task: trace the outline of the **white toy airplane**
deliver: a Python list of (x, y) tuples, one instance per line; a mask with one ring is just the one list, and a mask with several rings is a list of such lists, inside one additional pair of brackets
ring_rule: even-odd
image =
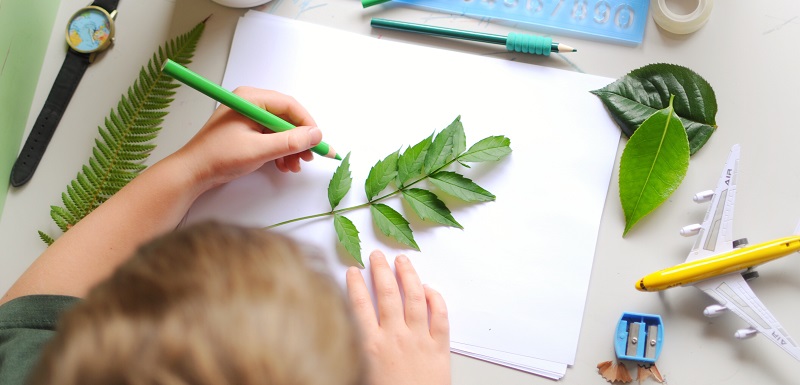
[(712, 201), (702, 224), (689, 225), (681, 229), (681, 235), (687, 236), (699, 234), (696, 242), (684, 263), (646, 276), (636, 283), (636, 288), (641, 291), (657, 291), (676, 286), (693, 285), (714, 298), (718, 304), (708, 306), (704, 311), (705, 316), (716, 317), (728, 309), (746, 321), (751, 327), (738, 330), (734, 336), (739, 339), (750, 338), (761, 332), (796, 359), (800, 360), (800, 348), (758, 298), (745, 280), (757, 277), (757, 273), (752, 268), (763, 263), (800, 251), (800, 234), (748, 246), (746, 239), (733, 240), (732, 235), (733, 209), (735, 200), (740, 148), (734, 144), (715, 191), (710, 190), (698, 193), (693, 197), (696, 203)]

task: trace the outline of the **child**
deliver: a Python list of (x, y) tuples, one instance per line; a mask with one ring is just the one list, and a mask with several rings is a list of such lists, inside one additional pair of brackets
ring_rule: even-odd
[[(300, 162), (314, 159), (309, 149), (321, 141), (322, 134), (306, 110), (295, 100), (279, 93), (242, 87), (236, 93), (299, 126), (287, 132), (266, 134), (261, 126), (221, 105), (198, 133), (184, 147), (149, 168), (57, 240), (25, 272), (0, 301), (0, 384), (23, 383), (44, 344), (53, 339), (32, 375), (32, 383), (87, 384), (406, 384), (449, 384), (449, 329), (445, 304), (439, 294), (421, 284), (408, 259), (401, 255), (395, 260), (397, 280), (381, 252), (373, 252), (370, 258), (377, 299), (377, 317), (359, 269), (351, 268), (347, 274), (349, 308), (333, 283), (294, 242), (276, 234), (210, 223), (172, 232), (193, 202), (202, 192), (248, 173), (273, 160), (281, 171), (300, 172)], [(66, 311), (54, 334), (59, 312)]]

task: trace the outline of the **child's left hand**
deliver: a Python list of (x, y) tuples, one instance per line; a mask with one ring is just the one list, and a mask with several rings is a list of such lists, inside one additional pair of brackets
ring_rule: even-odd
[[(397, 279), (389, 266), (385, 257), (380, 251), (375, 251), (369, 256), (377, 301), (378, 319), (359, 268), (351, 267), (347, 272), (347, 285), (350, 302), (364, 337), (364, 348), (369, 361), (369, 384), (374, 385), (441, 385), (450, 384), (449, 323), (445, 302), (438, 292), (422, 284), (409, 259), (402, 254), (395, 259)], [(398, 280), (402, 286), (405, 301), (401, 298)]]

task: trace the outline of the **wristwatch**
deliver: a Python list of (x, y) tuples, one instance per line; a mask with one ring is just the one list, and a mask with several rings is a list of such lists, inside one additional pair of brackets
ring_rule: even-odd
[(79, 10), (70, 18), (66, 30), (66, 40), (69, 47), (62, 67), (22, 149), (12, 169), (10, 185), (17, 187), (26, 183), (30, 180), (40, 161), (71, 98), (86, 69), (98, 53), (110, 47), (114, 39), (115, 28), (114, 21), (119, 0), (95, 0), (92, 4)]

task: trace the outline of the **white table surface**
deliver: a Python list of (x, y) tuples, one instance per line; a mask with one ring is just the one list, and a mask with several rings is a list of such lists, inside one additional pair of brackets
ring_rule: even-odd
[[(666, 62), (690, 67), (710, 82), (716, 93), (719, 109), (717, 116), (718, 129), (704, 148), (692, 157), (686, 179), (671, 198), (622, 238), (624, 220), (618, 197), (617, 172), (613, 174), (602, 222), (576, 363), (560, 382), (567, 384), (603, 384), (595, 365), (614, 358), (612, 340), (615, 324), (623, 310), (661, 314), (665, 323), (665, 346), (657, 365), (670, 384), (800, 384), (800, 364), (762, 336), (744, 342), (733, 339), (734, 330), (747, 326), (733, 314), (707, 320), (701, 311), (713, 301), (695, 288), (676, 288), (660, 294), (636, 292), (633, 282), (645, 273), (682, 262), (694, 241), (677, 235), (679, 227), (701, 221), (707, 206), (692, 203), (693, 193), (713, 187), (732, 144), (741, 143), (742, 153), (734, 235), (756, 242), (790, 234), (800, 219), (800, 154), (800, 127), (797, 123), (800, 59), (796, 46), (800, 33), (800, 2), (786, 0), (754, 1), (717, 1), (707, 25), (691, 35), (674, 35), (659, 28), (648, 18), (644, 42), (634, 47), (554, 35), (555, 40), (578, 47), (578, 53), (541, 57), (503, 52), (503, 47), (384, 31), (371, 31), (369, 18), (380, 17), (501, 34), (511, 31), (530, 32), (491, 22), (388, 4), (363, 9), (357, 0), (275, 0), (260, 8), (271, 13), (364, 34), (382, 35), (386, 38), (616, 78), (648, 63)], [(60, 194), (89, 155), (98, 127), (157, 46), (212, 14), (194, 57), (192, 69), (220, 83), (236, 21), (247, 10), (226, 8), (207, 0), (122, 0), (119, 8), (117, 44), (88, 69), (31, 183), (10, 191), (0, 221), (0, 291), (5, 291), (44, 248), (35, 230), (59, 234), (49, 215), (49, 205), (60, 205)], [(800, 338), (800, 257), (791, 256), (760, 267), (761, 278), (751, 282), (752, 288), (794, 338)], [(162, 158), (184, 144), (201, 126), (215, 107), (213, 101), (186, 87), (180, 87), (148, 164)], [(453, 384), (547, 384), (551, 380), (452, 354)], [(64, 58), (63, 28), (55, 26), (29, 117), (29, 125), (34, 121)], [(62, 0), (57, 23), (65, 22), (73, 11), (86, 4), (85, 0)]]

